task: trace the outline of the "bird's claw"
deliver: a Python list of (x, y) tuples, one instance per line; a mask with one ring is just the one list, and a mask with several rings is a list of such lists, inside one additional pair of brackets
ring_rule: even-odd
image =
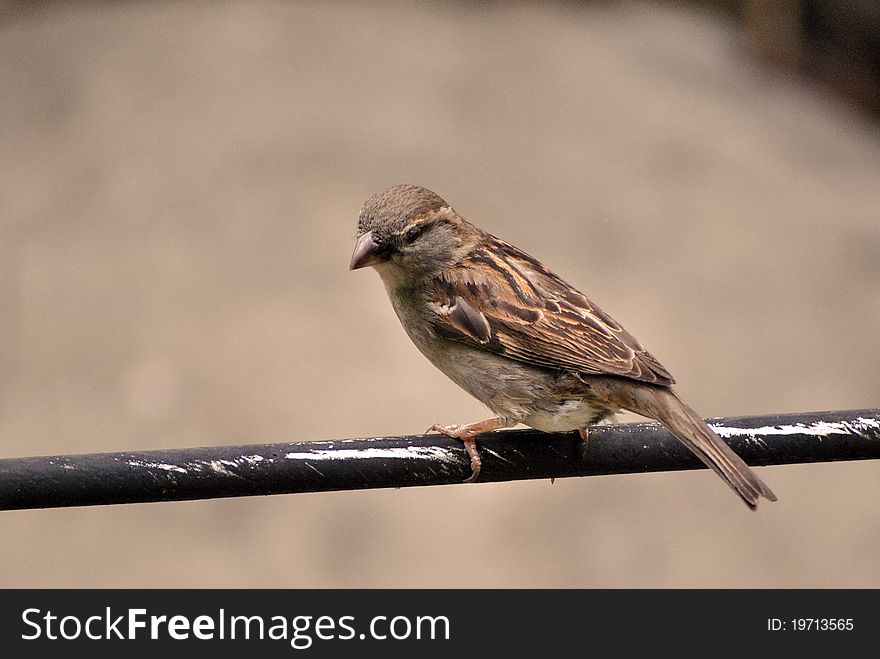
[(438, 424), (433, 424), (425, 431), (425, 435), (431, 432), (437, 432), (451, 438), (457, 439), (461, 439), (460, 429), (463, 427), (459, 425), (451, 425), (445, 426)]
[(577, 430), (581, 439), (581, 443), (579, 447), (580, 455), (582, 460), (585, 459), (588, 451), (589, 441), (589, 432), (587, 428), (581, 428)]
[(472, 483), (477, 481), (481, 470), (481, 459), (476, 447), (476, 440), (472, 437), (462, 439), (465, 448), (470, 458), (470, 465), (473, 473), (466, 479), (462, 482)]

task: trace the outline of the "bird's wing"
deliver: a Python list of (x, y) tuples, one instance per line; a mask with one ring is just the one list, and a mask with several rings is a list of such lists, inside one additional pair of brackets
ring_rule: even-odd
[(669, 372), (630, 334), (596, 305), (533, 258), (513, 246), (486, 234), (486, 238), (459, 264), (445, 271), (434, 280), (431, 295), (432, 327), (438, 336), (504, 355), (509, 358), (533, 365), (585, 374), (616, 375), (656, 384), (669, 385), (675, 383)]

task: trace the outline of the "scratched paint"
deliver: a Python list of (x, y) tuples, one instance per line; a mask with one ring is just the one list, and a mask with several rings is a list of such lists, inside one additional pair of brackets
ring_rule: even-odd
[(178, 465), (156, 462), (152, 462), (140, 460), (129, 460), (126, 462), (129, 466), (152, 469), (158, 469), (171, 472), (183, 473), (187, 473), (187, 469)]
[(739, 436), (753, 437), (757, 435), (766, 436), (791, 435), (808, 435), (820, 437), (836, 434), (850, 435), (874, 429), (880, 429), (880, 420), (861, 417), (852, 422), (829, 422), (821, 421), (808, 425), (802, 423), (774, 426), (764, 426), (753, 428), (741, 428), (709, 424), (717, 433), (725, 438)]
[(509, 464), (514, 465), (515, 463), (496, 452), (490, 449), (484, 449), (485, 452), (490, 454), (494, 456), (498, 459)]
[(169, 472), (182, 473), (187, 473), (191, 471), (201, 471), (207, 468), (219, 475), (234, 477), (239, 476), (228, 468), (239, 468), (246, 465), (252, 467), (263, 461), (272, 461), (272, 459), (257, 455), (249, 455), (230, 459), (224, 459), (188, 462), (183, 465), (178, 465), (160, 462), (154, 462), (142, 460), (129, 460), (125, 462), (130, 466), (151, 469), (156, 469)]
[[(203, 466), (207, 466), (213, 471), (218, 474), (226, 476), (236, 476), (238, 475), (228, 470), (227, 467), (237, 467), (238, 463), (231, 460), (213, 460), (202, 463)], [(200, 469), (200, 465), (196, 464), (195, 467)]]
[(242, 456), (236, 460), (236, 462), (241, 461), (245, 462), (253, 466), (258, 463), (267, 460), (272, 463), (272, 458), (266, 458), (260, 455), (251, 455), (249, 456)]
[(880, 419), (872, 418), (858, 417), (853, 425), (861, 425), (863, 428), (868, 429), (880, 430)]
[(305, 452), (289, 452), (284, 457), (288, 459), (299, 460), (335, 460), (358, 459), (423, 459), (438, 460), (451, 463), (457, 463), (458, 459), (449, 450), (438, 447), (411, 447), (397, 447), (353, 449), (316, 450)]

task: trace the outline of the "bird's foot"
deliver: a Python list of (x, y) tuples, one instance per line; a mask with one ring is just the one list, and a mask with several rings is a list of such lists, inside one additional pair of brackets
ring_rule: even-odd
[(474, 423), (458, 425), (446, 425), (434, 424), (427, 429), (426, 433), (436, 431), (448, 437), (462, 441), (469, 457), (472, 474), (462, 482), (477, 482), (481, 469), (481, 459), (477, 450), (475, 437), (481, 433), (493, 430), (502, 426), (501, 420), (497, 418)]
[(578, 431), (582, 441), (580, 448), (581, 460), (585, 459), (587, 453), (589, 441), (589, 431), (587, 427), (583, 428), (579, 428)]

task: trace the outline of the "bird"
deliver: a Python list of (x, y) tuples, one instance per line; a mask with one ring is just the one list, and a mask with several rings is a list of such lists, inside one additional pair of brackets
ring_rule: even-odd
[(625, 409), (659, 422), (730, 486), (749, 507), (756, 510), (760, 497), (776, 502), (776, 495), (673, 389), (675, 381), (669, 371), (617, 321), (537, 259), (469, 222), (436, 193), (418, 185), (399, 184), (377, 193), (365, 201), (358, 216), (356, 241), (349, 270), (372, 267), (380, 276), (394, 310), (411, 341), (432, 364), (488, 408), (496, 416), (473, 423), (431, 426), (427, 429), (464, 442), (472, 472), (466, 482), (478, 481), (482, 463), (476, 441), (480, 434), (521, 424), (546, 432), (578, 432), (586, 452), (590, 427)]

